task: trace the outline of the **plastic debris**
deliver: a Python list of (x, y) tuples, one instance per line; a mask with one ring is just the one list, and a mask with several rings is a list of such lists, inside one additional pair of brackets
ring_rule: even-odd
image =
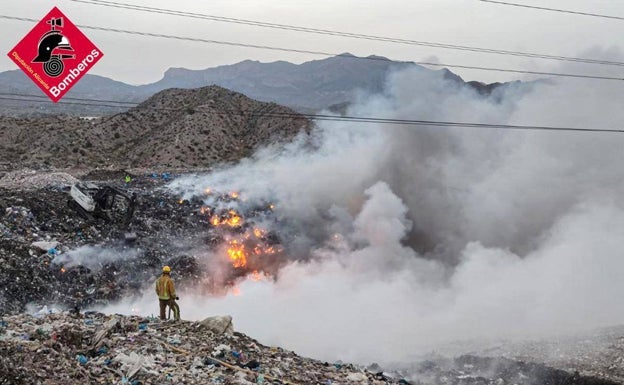
[(89, 361), (87, 357), (81, 354), (80, 354), (76, 356), (76, 358), (81, 365), (85, 365)]
[(55, 250), (56, 248), (59, 244), (59, 242), (55, 241), (35, 241), (37, 242), (32, 242), (31, 246), (32, 246), (40, 250), (50, 253), (50, 250)]

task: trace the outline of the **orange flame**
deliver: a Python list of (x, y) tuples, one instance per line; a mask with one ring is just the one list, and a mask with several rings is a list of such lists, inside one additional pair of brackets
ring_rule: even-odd
[(227, 248), (227, 253), (235, 268), (239, 268), (243, 267), (247, 265), (247, 258), (244, 244), (240, 244), (237, 240), (232, 240), (228, 249)]
[(209, 188), (205, 188), (204, 192), (207, 196), (208, 195), (212, 193), (212, 190)]
[(206, 214), (210, 213), (210, 207), (204, 206), (203, 205), (200, 209), (200, 213), (202, 214)]
[(60, 271), (61, 273), (65, 273), (67, 270), (63, 267), (61, 267)]
[(228, 212), (229, 216), (228, 218), (225, 222), (230, 226), (233, 227), (240, 226), (242, 223), (242, 219), (235, 210), (231, 210)]
[(256, 238), (260, 238), (264, 237), (265, 233), (265, 231), (259, 228), (254, 228), (253, 232)]
[(243, 221), (242, 217), (234, 210), (229, 210), (227, 218), (222, 218), (217, 215), (213, 215), (210, 220), (211, 224), (215, 226), (226, 225), (233, 227), (241, 226)]
[(239, 193), (234, 191), (235, 192), (230, 192), (230, 194), (229, 194), (231, 198), (237, 199), (239, 197)]

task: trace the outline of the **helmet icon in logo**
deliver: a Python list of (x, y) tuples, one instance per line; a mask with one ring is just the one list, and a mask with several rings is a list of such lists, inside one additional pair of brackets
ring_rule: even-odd
[(59, 18), (52, 18), (46, 23), (51, 25), (51, 30), (46, 33), (40, 38), (38, 46), (38, 56), (32, 61), (42, 63), (44, 71), (49, 77), (57, 77), (63, 73), (64, 67), (63, 60), (68, 59), (75, 59), (75, 55), (71, 54), (65, 54), (62, 52), (74, 52), (70, 44), (69, 39), (55, 28), (63, 28), (63, 17)]

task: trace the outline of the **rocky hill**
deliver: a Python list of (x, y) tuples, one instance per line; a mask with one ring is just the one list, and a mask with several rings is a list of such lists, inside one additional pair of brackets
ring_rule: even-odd
[[(168, 69), (162, 79), (152, 84), (134, 86), (96, 75), (86, 75), (67, 95), (60, 103), (24, 101), (2, 99), (15, 96), (7, 95), (0, 99), (0, 114), (11, 115), (33, 115), (67, 113), (84, 116), (99, 116), (123, 111), (127, 108), (112, 105), (102, 106), (74, 104), (82, 102), (69, 98), (111, 100), (125, 102), (141, 102), (156, 93), (169, 88), (182, 88), (189, 89), (216, 85), (242, 93), (253, 99), (281, 104), (299, 111), (314, 111), (354, 101), (354, 94), (360, 90), (372, 93), (380, 92), (384, 88), (387, 75), (393, 71), (409, 67), (417, 67), (425, 71), (438, 72), (409, 62), (397, 62), (378, 56), (370, 56), (365, 59), (346, 53), (334, 57), (297, 64), (281, 61), (266, 63), (248, 60), (233, 64), (198, 70), (175, 68)], [(0, 93), (41, 94), (27, 77), (19, 70), (0, 72)], [(447, 69), (441, 69), (444, 76), (460, 84), (466, 84), (485, 95), (506, 84), (495, 83), (490, 85), (477, 82), (467, 82)]]
[(221, 162), (235, 161), (251, 154), (256, 147), (292, 138), (300, 132), (309, 129), (309, 121), (288, 108), (270, 103), (262, 103), (220, 87), (213, 86), (190, 90), (171, 89), (160, 92), (138, 106), (126, 112), (103, 118), (92, 119), (64, 116), (40, 118), (22, 118), (0, 117), (0, 167), (6, 170), (22, 167), (109, 167), (191, 168), (209, 167)]

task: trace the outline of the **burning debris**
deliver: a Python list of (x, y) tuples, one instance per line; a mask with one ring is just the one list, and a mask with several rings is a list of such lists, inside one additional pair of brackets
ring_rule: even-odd
[(262, 227), (262, 223), (270, 219), (275, 205), (271, 203), (263, 203), (259, 205), (252, 205), (242, 199), (240, 193), (235, 191), (220, 194), (210, 187), (205, 189), (206, 198), (199, 210), (199, 215), (208, 218), (209, 227), (206, 231), (206, 243), (220, 254), (226, 256), (234, 269), (230, 275), (229, 280), (234, 280), (243, 276), (262, 273), (268, 276), (274, 275), (279, 264), (284, 258), (284, 248), (280, 243), (278, 235)]
[[(57, 186), (31, 190), (0, 189), (0, 206), (4, 214), (0, 219), (0, 231), (4, 242), (0, 252), (0, 258), (8, 266), (0, 276), (0, 281), (5, 289), (0, 297), (2, 314), (23, 311), (28, 303), (57, 303), (68, 308), (93, 306), (126, 297), (138, 295), (153, 282), (164, 264), (172, 266), (182, 288), (201, 285), (201, 290), (209, 294), (222, 294), (236, 286), (236, 281), (248, 277), (273, 277), (281, 264), (285, 263), (286, 255), (278, 235), (263, 226), (274, 221), (272, 204), (247, 202), (241, 197), (242, 193), (229, 191), (222, 193), (207, 188), (205, 197), (184, 198), (164, 190), (161, 185), (169, 181), (145, 177), (135, 176), (130, 185), (121, 181), (90, 181), (85, 183), (94, 191), (102, 191), (99, 185), (105, 186), (106, 191), (128, 191), (123, 195), (134, 196), (136, 208), (132, 222), (111, 222), (105, 217), (81, 215), (68, 205), (68, 187)], [(20, 290), (7, 290), (15, 283), (12, 277), (24, 277), (30, 276), (30, 286), (19, 284)], [(127, 236), (127, 225), (136, 236), (129, 242)]]
[[(198, 288), (207, 295), (227, 294), (247, 298), (243, 281), (274, 281), (279, 268), (292, 260), (288, 248), (290, 239), (275, 230), (287, 228), (276, 215), (274, 202), (254, 202), (242, 192), (220, 192), (212, 187), (204, 190), (204, 196), (188, 197), (174, 194), (151, 178), (135, 176), (130, 186), (120, 185), (137, 195), (135, 215), (130, 226), (138, 235), (135, 243), (129, 244), (123, 238), (124, 229), (98, 218), (90, 220), (80, 217), (66, 205), (67, 191), (59, 186), (35, 190), (0, 190), (0, 207), (5, 214), (0, 219), (0, 229), (3, 233), (0, 245), (0, 261), (6, 266), (0, 273), (0, 316), (26, 311), (26, 304), (47, 305), (68, 309), (92, 307), (139, 296), (151, 285), (164, 264), (172, 266), (179, 289)], [(37, 359), (50, 359), (71, 374), (64, 383), (78, 380), (73, 375), (99, 379), (104, 372), (109, 380), (120, 381), (124, 376), (130, 381), (151, 381), (163, 375), (158, 366), (144, 366), (131, 378), (122, 362), (134, 354), (161, 360), (185, 373), (204, 373), (210, 382), (213, 374), (227, 382), (233, 378), (223, 367), (205, 365), (195, 371), (188, 369), (196, 357), (185, 361), (165, 349), (143, 331), (123, 332), (119, 330), (111, 332), (110, 355), (96, 356), (82, 344), (75, 348), (61, 347), (70, 353), (52, 353), (55, 345), (41, 347), (28, 338), (38, 332), (27, 328), (55, 322), (33, 319), (21, 315), (5, 318), (15, 331), (9, 342), (0, 341), (1, 354), (16, 354), (14, 361), (0, 361), (0, 369), (12, 375), (19, 372), (19, 367), (39, 367), (39, 363), (19, 354), (30, 349), (49, 349)], [(297, 358), (297, 365), (304, 365), (306, 370), (294, 374), (295, 383), (385, 383), (505, 384), (510, 383), (529, 384), (531, 378), (566, 383), (605, 384), (609, 383), (538, 365), (521, 364), (512, 359), (499, 366), (485, 359), (472, 363), (441, 361), (425, 366), (391, 374), (340, 364), (332, 365)], [(180, 334), (171, 341), (181, 341), (181, 345), (169, 344), (185, 351), (194, 352), (195, 340)], [(53, 315), (82, 333), (84, 341), (89, 341), (95, 330), (72, 324), (64, 315)], [(128, 322), (141, 324), (160, 333), (161, 324), (133, 316)], [(103, 326), (107, 320), (104, 315), (92, 316), (94, 328)], [(182, 323), (181, 331), (193, 333), (196, 323)], [(107, 358), (116, 363), (110, 369), (98, 368)], [(263, 359), (277, 359), (274, 352), (262, 350)], [(238, 352), (245, 349), (232, 342), (217, 341), (233, 347)], [(332, 232), (334, 242), (341, 243), (343, 236)], [(23, 382), (37, 382), (36, 377), (23, 377)], [(76, 354), (85, 358), (87, 363), (75, 359)], [(141, 314), (141, 309), (133, 309), (133, 314)], [(23, 329), (15, 329), (18, 323), (23, 323)], [(316, 375), (307, 377), (307, 369)]]

